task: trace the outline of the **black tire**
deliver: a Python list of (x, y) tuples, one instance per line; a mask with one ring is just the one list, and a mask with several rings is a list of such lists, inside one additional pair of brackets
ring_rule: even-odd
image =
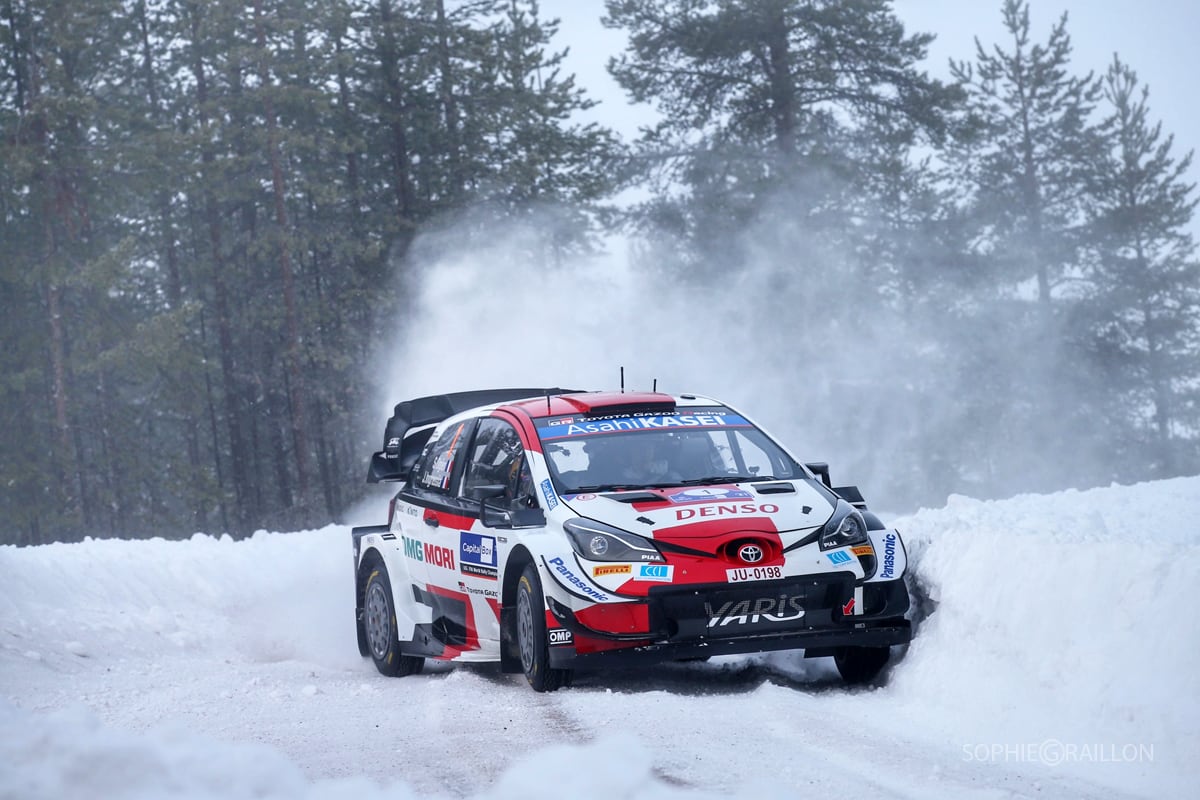
[(516, 639), (521, 665), (530, 686), (537, 692), (549, 692), (570, 684), (572, 670), (551, 668), (549, 664), (548, 641), (545, 617), (545, 605), (536, 566), (528, 563), (518, 582), (516, 610)]
[(890, 647), (860, 647), (849, 646), (838, 648), (834, 655), (835, 664), (842, 678), (847, 684), (858, 685), (871, 682), (878, 676), (888, 662), (890, 655)]
[(363, 607), (363, 624), (368, 650), (379, 672), (385, 676), (396, 677), (420, 673), (424, 664), (424, 657), (403, 655), (400, 650), (393, 597), (387, 570), (380, 562), (371, 567), (364, 590)]

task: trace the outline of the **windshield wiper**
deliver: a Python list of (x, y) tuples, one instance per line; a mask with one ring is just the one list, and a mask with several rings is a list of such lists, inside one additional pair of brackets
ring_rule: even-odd
[(766, 480), (775, 480), (774, 476), (749, 476), (727, 475), (718, 475), (684, 480), (677, 483), (680, 485), (686, 485), (690, 486), (695, 485), (733, 483), (750, 482)]
[(637, 489), (644, 488), (639, 484), (598, 484), (576, 487), (571, 487), (568, 493), (572, 494), (591, 493)]

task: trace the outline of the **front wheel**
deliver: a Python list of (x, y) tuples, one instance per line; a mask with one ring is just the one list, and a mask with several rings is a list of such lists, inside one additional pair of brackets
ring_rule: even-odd
[(531, 687), (538, 692), (553, 691), (570, 683), (571, 671), (549, 667), (545, 605), (536, 566), (529, 563), (520, 577), (517, 592), (517, 605), (516, 634), (522, 668)]
[(875, 647), (847, 646), (838, 648), (834, 655), (836, 666), (845, 683), (854, 685), (868, 683), (877, 677), (889, 660), (890, 654), (890, 647)]
[(366, 643), (376, 667), (381, 674), (391, 677), (403, 676), (419, 673), (424, 666), (424, 658), (401, 654), (390, 581), (385, 567), (381, 563), (373, 567), (367, 581), (364, 593), (364, 626)]

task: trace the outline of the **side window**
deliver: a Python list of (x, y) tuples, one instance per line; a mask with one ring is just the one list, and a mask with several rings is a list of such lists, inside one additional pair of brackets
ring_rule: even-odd
[(448, 492), (456, 461), (465, 443), (464, 433), (470, 421), (464, 421), (442, 432), (440, 437), (428, 445), (416, 467), (414, 482), (416, 486), (431, 491)]
[(752, 476), (760, 476), (791, 477), (792, 470), (785, 465), (774, 461), (769, 453), (755, 439), (738, 432), (728, 431), (724, 441), (717, 445), (723, 467), (731, 473)]
[(527, 460), (522, 456), (515, 494), (515, 501), (517, 505), (527, 508), (538, 508), (539, 504), (530, 468)]
[(734, 447), (736, 436), (726, 431), (720, 433), (715, 442), (716, 456), (710, 459), (717, 463), (719, 469), (728, 474), (737, 474), (741, 472), (737, 459), (739, 454)]
[(737, 440), (741, 457), (745, 464), (746, 470), (749, 475), (760, 476), (774, 475), (771, 459), (768, 454), (754, 442), (745, 437), (738, 435)]
[(517, 496), (524, 459), (524, 452), (516, 429), (505, 421), (494, 418), (484, 418), (480, 422), (472, 447), (462, 492), (465, 497), (472, 497), (475, 490), (482, 486), (501, 485), (506, 488), (506, 497), (511, 500)]
[(777, 449), (765, 447), (767, 441), (760, 432), (754, 430), (753, 435), (736, 434), (734, 440), (737, 456), (745, 465), (747, 473), (757, 476), (773, 476), (777, 478), (789, 478), (794, 476), (794, 469)]

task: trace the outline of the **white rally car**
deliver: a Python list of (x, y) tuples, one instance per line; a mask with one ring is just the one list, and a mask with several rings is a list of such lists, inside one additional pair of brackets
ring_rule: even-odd
[(741, 413), (713, 399), (687, 394), (564, 391), (560, 389), (502, 389), (423, 397), (398, 404), (385, 432), (385, 448), (371, 457), (368, 481), (399, 481), (386, 524), (353, 529), (359, 650), (387, 676), (417, 673), (426, 659), (499, 663), (504, 671), (523, 671), (534, 690), (550, 691), (570, 682), (572, 670), (630, 666), (660, 661), (799, 648), (808, 656), (831, 656), (847, 682), (870, 681), (885, 667), (892, 647), (911, 640), (905, 552), (900, 536), (868, 511), (856, 487), (831, 487), (825, 463), (802, 464)]

